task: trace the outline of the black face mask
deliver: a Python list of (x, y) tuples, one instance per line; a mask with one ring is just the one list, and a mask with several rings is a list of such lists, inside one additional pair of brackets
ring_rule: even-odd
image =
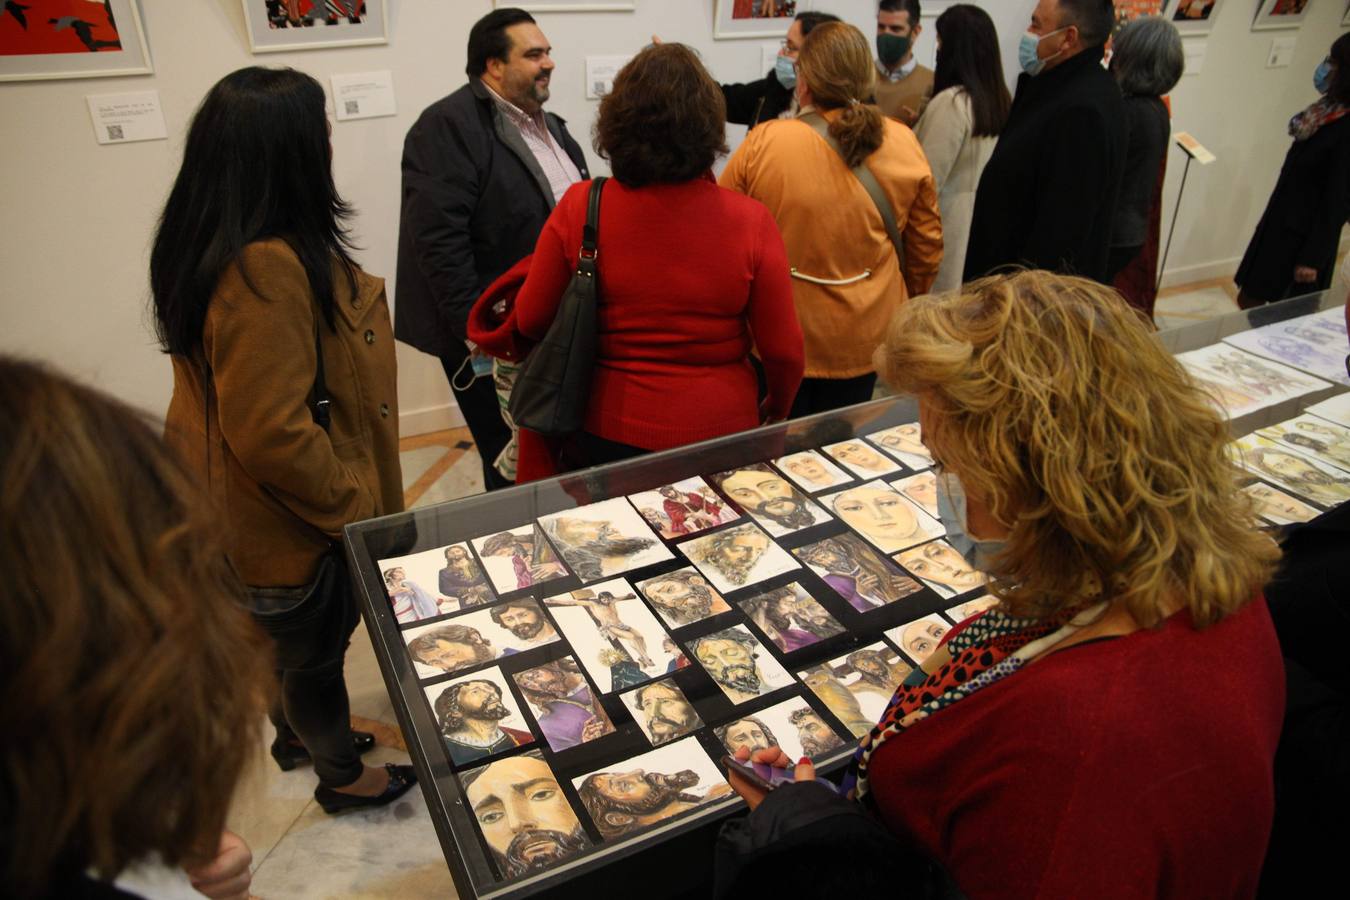
[(886, 33), (877, 35), (876, 43), (878, 58), (882, 65), (889, 69), (894, 68), (909, 51), (912, 45), (912, 37)]

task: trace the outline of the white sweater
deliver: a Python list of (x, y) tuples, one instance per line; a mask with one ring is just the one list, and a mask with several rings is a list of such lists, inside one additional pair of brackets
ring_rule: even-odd
[(961, 285), (976, 191), (984, 168), (992, 155), (997, 139), (993, 137), (973, 137), (973, 111), (969, 97), (961, 86), (946, 88), (931, 99), (914, 130), (927, 157), (938, 189), (945, 251), (939, 272), (931, 290), (935, 292), (954, 290)]

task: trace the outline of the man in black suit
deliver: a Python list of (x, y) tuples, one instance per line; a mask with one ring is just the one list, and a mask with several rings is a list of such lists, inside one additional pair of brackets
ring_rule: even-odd
[(964, 274), (966, 281), (1006, 266), (1022, 265), (1105, 281), (1112, 224), (1121, 184), (1128, 136), (1123, 98), (1113, 77), (1102, 66), (1104, 47), (1114, 23), (1113, 0), (1039, 0), (1019, 53), (1024, 74), (1020, 76), (1011, 112), (994, 152), (983, 173), (977, 191)]
[(584, 156), (560, 117), (543, 111), (554, 66), (548, 41), (528, 12), (504, 7), (487, 14), (472, 27), (468, 43), (468, 84), (427, 108), (406, 136), (402, 165), (402, 199), (397, 268), (395, 334), (398, 339), (439, 358), (482, 459), (486, 489), (511, 483), (494, 465), (511, 438), (491, 377), (477, 377), (466, 342), (467, 317), (474, 302), (488, 285), (533, 249), (544, 222), (569, 185), (589, 177)]

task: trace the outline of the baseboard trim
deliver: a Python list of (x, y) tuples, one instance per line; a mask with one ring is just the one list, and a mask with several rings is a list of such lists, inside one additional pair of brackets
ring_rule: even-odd
[(462, 412), (456, 404), (449, 403), (416, 410), (400, 412), (400, 437), (409, 437), (465, 426), (465, 420)]
[(1161, 288), (1166, 288), (1198, 282), (1203, 282), (1225, 277), (1230, 278), (1234, 275), (1241, 261), (1240, 257), (1170, 269), (1165, 272), (1161, 280)]
[[(1189, 266), (1169, 269), (1164, 273), (1161, 282), (1161, 287), (1165, 288), (1222, 278), (1233, 278), (1243, 257), (1232, 258)], [(1350, 250), (1350, 227), (1343, 232), (1339, 245), (1338, 256)]]

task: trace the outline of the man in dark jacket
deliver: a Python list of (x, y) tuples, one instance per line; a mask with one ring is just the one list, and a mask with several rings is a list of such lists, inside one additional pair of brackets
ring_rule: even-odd
[(510, 483), (493, 465), (511, 438), (490, 376), (477, 378), (465, 339), (468, 312), (481, 292), (501, 274), (530, 253), (550, 212), (569, 184), (589, 177), (584, 156), (559, 117), (542, 111), (553, 67), (548, 42), (529, 14), (519, 9), (495, 9), (472, 27), (468, 43), (468, 84), (427, 108), (407, 134), (402, 162), (402, 203), (398, 250), (395, 336), (440, 360), (481, 457), (487, 490)]
[(721, 88), (726, 102), (728, 122), (753, 127), (761, 122), (776, 119), (793, 108), (793, 94), (796, 78), (794, 66), (799, 52), (807, 34), (817, 26), (826, 22), (840, 21), (836, 15), (819, 12), (804, 12), (797, 15), (790, 27), (784, 40), (774, 68), (762, 79), (742, 84), (722, 84)]
[(1102, 67), (1103, 49), (1114, 22), (1113, 0), (1039, 0), (1019, 55), (1024, 74), (1020, 76), (1010, 115), (977, 189), (964, 275), (967, 281), (1002, 267), (1020, 265), (1105, 281), (1111, 231), (1122, 178), (1128, 137), (1123, 97), (1113, 77)]

